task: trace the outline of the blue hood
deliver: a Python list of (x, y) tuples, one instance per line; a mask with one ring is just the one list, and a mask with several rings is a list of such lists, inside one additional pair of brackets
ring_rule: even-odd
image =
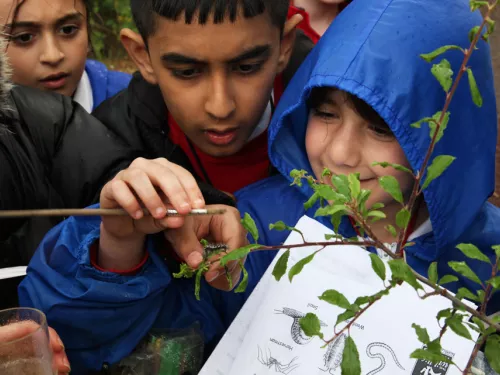
[[(419, 58), (420, 54), (430, 52), (443, 45), (458, 45), (464, 48), (469, 46), (468, 33), (471, 28), (480, 24), (482, 19), (479, 10), (471, 14), (468, 0), (356, 0), (339, 15), (295, 75), (280, 102), (269, 130), (269, 154), (272, 162), (285, 177), (294, 169), (305, 169), (312, 173), (305, 149), (304, 142), (308, 116), (307, 99), (314, 87), (335, 87), (351, 93), (364, 100), (376, 110), (392, 129), (414, 171), (420, 169), (430, 141), (429, 132), (425, 125), (420, 129), (411, 128), (410, 124), (424, 117), (429, 117), (443, 108), (445, 93), (430, 71), (432, 65)], [(444, 135), (435, 150), (435, 155), (448, 154), (457, 158), (447, 171), (424, 191), (434, 231), (437, 255), (446, 245), (456, 243), (494, 190), (495, 149), (497, 137), (497, 120), (490, 51), (488, 44), (481, 40), (468, 65), (472, 68), (484, 101), (482, 109), (473, 105), (466, 75), (462, 78), (450, 108), (451, 118)], [(450, 61), (453, 71), (458, 72), (464, 54), (454, 49), (441, 56)], [(306, 183), (301, 189), (306, 196), (313, 194)]]

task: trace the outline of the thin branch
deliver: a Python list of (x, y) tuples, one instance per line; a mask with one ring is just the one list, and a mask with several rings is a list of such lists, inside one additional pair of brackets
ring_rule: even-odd
[(473, 362), (476, 357), (477, 356), (480, 349), (485, 343), (488, 337), (488, 335), (483, 335), (479, 341), (475, 344), (472, 354), (463, 372), (463, 375), (467, 375), (469, 374), (472, 367)]
[[(485, 291), (484, 299), (481, 306), (480, 310), (481, 314), (485, 314), (488, 301), (489, 301), (490, 295), (492, 291), (492, 287), (493, 287), (491, 283), (489, 283)], [(496, 262), (495, 263), (492, 268), (491, 278), (493, 279), (497, 275), (497, 271), (499, 266), (500, 258), (497, 258)]]
[[(439, 119), (436, 123), (436, 127), (430, 144), (421, 167), (417, 173), (410, 198), (407, 206), (409, 211), (413, 213), (413, 207), (419, 192), (420, 183), (425, 173), (434, 149), (441, 125), (450, 105), (459, 83), (463, 75), (467, 69), (467, 64), (482, 34), (482, 31), (486, 24), (487, 20), (490, 16), (497, 3), (496, 2), (492, 5), (488, 5), (488, 10), (470, 46), (466, 51), (465, 56), (458, 73), (450, 90), (446, 96), (446, 100)], [(404, 239), (408, 230), (408, 226), (399, 233), (398, 244), (396, 250), (396, 254), (399, 254), (402, 250)]]

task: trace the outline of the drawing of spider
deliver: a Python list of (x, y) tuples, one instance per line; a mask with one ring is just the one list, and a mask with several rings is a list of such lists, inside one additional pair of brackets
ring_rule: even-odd
[(258, 359), (260, 363), (261, 363), (270, 369), (274, 367), (275, 372), (287, 375), (293, 371), (301, 365), (292, 363), (298, 358), (297, 357), (293, 358), (288, 364), (283, 364), (273, 357), (271, 351), (268, 349), (269, 354), (264, 355), (259, 345), (258, 347)]

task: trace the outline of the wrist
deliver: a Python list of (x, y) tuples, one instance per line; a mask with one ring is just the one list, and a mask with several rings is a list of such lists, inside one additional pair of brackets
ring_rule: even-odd
[(145, 249), (145, 240), (146, 236), (143, 234), (136, 233), (126, 236), (115, 236), (107, 231), (104, 225), (101, 224), (101, 234), (99, 242), (99, 249), (96, 260), (98, 266), (104, 269), (110, 269), (118, 271), (123, 270), (129, 270), (137, 266), (144, 258), (146, 250)]

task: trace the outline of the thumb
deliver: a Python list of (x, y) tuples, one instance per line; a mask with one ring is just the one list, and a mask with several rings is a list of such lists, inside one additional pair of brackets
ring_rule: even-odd
[(191, 268), (196, 269), (203, 262), (203, 248), (193, 228), (188, 225), (186, 225), (178, 229), (171, 229), (164, 232), (167, 240), (169, 241), (177, 255)]

